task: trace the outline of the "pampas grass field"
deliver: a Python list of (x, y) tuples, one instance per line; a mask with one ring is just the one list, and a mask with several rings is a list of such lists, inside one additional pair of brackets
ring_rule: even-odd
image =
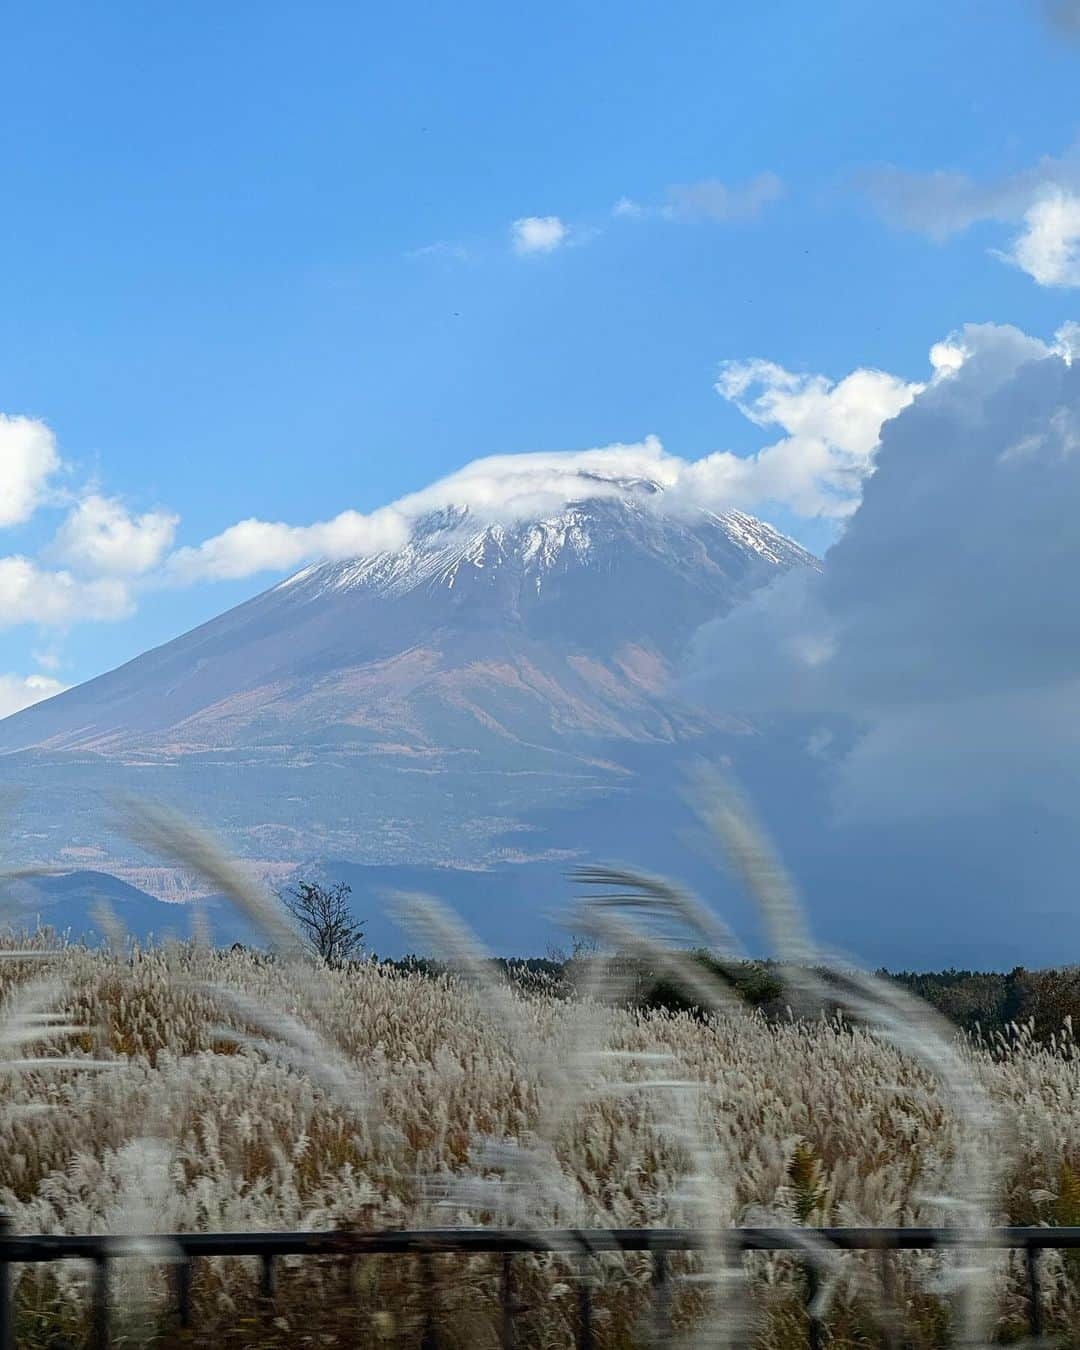
[[(153, 1234), (179, 1231), (477, 1225), (536, 1227), (915, 1225), (1080, 1224), (1080, 1058), (1070, 1029), (1039, 1043), (1022, 1027), (989, 1043), (960, 1037), (899, 991), (845, 969), (847, 1014), (798, 1014), (816, 978), (808, 966), (790, 966), (792, 1013), (773, 1020), (740, 1006), (722, 986), (695, 989), (708, 1013), (633, 1010), (622, 995), (620, 965), (599, 955), (580, 960), (573, 985), (500, 978), (449, 914), (417, 898), (401, 901), (417, 929), (459, 972), (435, 977), (368, 960), (332, 970), (305, 957), (269, 897), (255, 895), (202, 836), (158, 818), (157, 845), (213, 875), (272, 930), (276, 953), (213, 950), (195, 941), (143, 949), (119, 941), (95, 950), (41, 933), (4, 940), (0, 962), (0, 1200), (17, 1232)], [(426, 1291), (413, 1257), (283, 1260), (275, 1308), (259, 1307), (255, 1262), (222, 1257), (198, 1263), (193, 1292), (196, 1330), (182, 1342), (212, 1345), (421, 1345)], [(1026, 1327), (1024, 1271), (1018, 1255), (838, 1254), (816, 1251), (808, 1232), (808, 1251), (820, 1264), (831, 1345), (918, 1347), (1017, 1341)], [(723, 1245), (671, 1260), (677, 1345), (805, 1345), (802, 1265), (788, 1254), (734, 1257)], [(540, 1254), (514, 1258), (520, 1346), (573, 1346), (579, 1278), (593, 1281), (596, 1343), (608, 1350), (650, 1344), (648, 1257), (604, 1255), (584, 1260)], [(728, 939), (720, 923), (672, 888), (616, 873), (593, 873), (593, 905), (579, 920), (621, 952), (649, 949), (674, 976), (701, 983), (678, 947), (645, 930), (642, 909), (692, 928), (717, 951)], [(89, 1270), (82, 1262), (16, 1269), (19, 1345), (85, 1345)], [(478, 1350), (497, 1345), (496, 1259), (444, 1256), (431, 1262), (441, 1344)], [(169, 1253), (146, 1245), (115, 1265), (114, 1344), (174, 1345)], [(780, 875), (744, 822), (729, 822), (728, 841), (794, 957), (807, 958), (809, 939)], [(1080, 1311), (1073, 1258), (1048, 1251), (1043, 1260), (1046, 1324), (1068, 1345)]]

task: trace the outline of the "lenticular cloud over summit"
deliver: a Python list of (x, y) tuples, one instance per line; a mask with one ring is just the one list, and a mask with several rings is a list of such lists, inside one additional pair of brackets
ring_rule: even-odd
[(668, 453), (655, 435), (638, 442), (577, 451), (510, 454), (480, 458), (429, 486), (367, 514), (347, 509), (329, 521), (299, 526), (253, 519), (242, 521), (197, 546), (179, 549), (168, 561), (165, 574), (174, 582), (245, 577), (266, 570), (285, 570), (320, 556), (331, 560), (367, 556), (402, 547), (418, 521), (436, 510), (465, 509), (475, 522), (508, 524), (558, 513), (573, 503), (621, 494), (635, 482), (661, 489), (655, 507), (668, 514), (703, 507), (719, 511), (742, 509), (765, 513), (776, 508), (809, 518), (846, 516), (857, 504), (863, 479), (871, 472), (881, 424), (907, 406), (924, 386), (875, 370), (858, 370), (835, 382), (818, 375), (793, 374), (773, 362), (724, 362), (715, 387), (759, 427), (779, 430), (779, 438), (749, 457), (721, 450), (693, 461)]

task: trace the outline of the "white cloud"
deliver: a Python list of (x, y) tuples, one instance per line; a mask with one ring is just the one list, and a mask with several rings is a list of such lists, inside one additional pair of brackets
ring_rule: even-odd
[(50, 549), (50, 556), (83, 574), (120, 576), (144, 574), (154, 568), (172, 545), (179, 517), (166, 511), (154, 511), (132, 517), (117, 499), (91, 494), (78, 503), (60, 526)]
[(1066, 322), (1056, 331), (1054, 350), (1070, 365), (1080, 358), (1080, 323), (1071, 320)]
[(367, 515), (349, 510), (326, 522), (297, 526), (248, 518), (197, 546), (181, 548), (169, 557), (165, 569), (165, 579), (174, 584), (186, 584), (201, 580), (226, 580), (246, 577), (264, 571), (289, 569), (314, 557), (342, 558), (360, 556), (398, 547), (408, 538), (408, 521), (392, 506)]
[(729, 184), (717, 179), (706, 179), (668, 186), (665, 201), (646, 205), (624, 196), (618, 200), (611, 211), (616, 218), (642, 219), (655, 218), (684, 223), (732, 223), (754, 219), (767, 206), (781, 198), (785, 191), (783, 181), (774, 173), (766, 171), (741, 184)]
[(25, 677), (12, 674), (0, 674), (0, 718), (6, 717), (24, 708), (60, 693), (68, 687), (56, 679), (42, 675), (33, 675)]
[(31, 516), (46, 496), (50, 479), (61, 466), (53, 433), (46, 424), (33, 418), (0, 414), (0, 526), (8, 526), (22, 522)]
[(128, 616), (135, 610), (131, 593), (124, 582), (115, 578), (81, 580), (67, 571), (52, 571), (44, 569), (31, 559), (17, 555), (0, 557), (0, 628), (9, 628), (24, 624), (33, 624), (43, 627), (65, 627), (76, 622), (117, 620)]
[[(109, 576), (85, 577), (65, 568), (54, 570), (24, 555), (0, 556), (0, 630), (28, 624), (43, 628), (65, 628), (77, 622), (117, 620), (134, 612), (134, 600), (125, 582)], [(71, 496), (57, 491), (52, 482), (63, 466), (52, 431), (43, 421), (25, 416), (0, 414), (0, 527), (24, 523), (43, 505), (57, 505)], [(116, 505), (92, 494), (75, 508), (57, 536), (63, 559), (86, 571), (116, 571), (120, 544), (130, 544), (150, 568), (159, 561), (172, 539), (161, 535), (162, 516), (145, 516), (131, 522)], [(0, 706), (10, 710), (59, 691), (62, 686), (50, 677), (0, 675)], [(156, 534), (156, 551), (147, 543)]]
[(1046, 192), (1024, 214), (1025, 228), (1003, 257), (1023, 270), (1042, 286), (1065, 287), (1080, 286), (1080, 195), (1059, 189)]
[(569, 234), (568, 228), (558, 216), (526, 217), (514, 221), (511, 230), (514, 251), (525, 256), (552, 252), (565, 242)]
[(787, 435), (749, 457), (721, 451), (688, 465), (679, 485), (691, 495), (749, 508), (779, 504), (805, 516), (845, 517), (857, 506), (863, 481), (872, 470), (882, 424), (907, 406), (923, 386), (877, 370), (859, 369), (835, 383), (820, 375), (796, 375), (769, 361), (756, 360), (724, 363), (716, 388), (758, 426), (779, 426)]
[(968, 354), (965, 349), (956, 339), (935, 342), (931, 347), (929, 355), (930, 363), (936, 375), (943, 376), (954, 372), (961, 367)]

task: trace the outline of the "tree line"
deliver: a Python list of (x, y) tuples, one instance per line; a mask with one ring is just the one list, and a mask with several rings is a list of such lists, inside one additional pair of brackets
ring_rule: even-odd
[[(1080, 1030), (1080, 966), (1031, 971), (1019, 965), (1006, 973), (955, 969), (932, 972), (879, 970), (877, 974), (901, 984), (966, 1033), (990, 1039), (1024, 1026), (1038, 1041), (1070, 1034), (1074, 1025)], [(614, 953), (602, 957), (591, 945), (576, 940), (569, 951), (551, 950), (546, 958), (496, 958), (492, 964), (512, 983), (573, 998), (589, 962), (602, 959), (610, 963), (628, 1002), (637, 1008), (706, 1016), (707, 1010), (686, 989), (650, 967), (647, 961)], [(281, 895), (314, 955), (335, 967), (364, 957), (364, 924), (353, 915), (348, 884), (299, 881)], [(793, 1007), (783, 965), (769, 960), (721, 961), (703, 950), (691, 954), (704, 973), (721, 982), (742, 1002), (770, 1017), (830, 1014), (836, 1010), (827, 1005), (815, 1008)], [(383, 963), (400, 970), (435, 977), (450, 974), (450, 967), (436, 955), (412, 955)], [(818, 972), (827, 987), (832, 975), (825, 969)]]

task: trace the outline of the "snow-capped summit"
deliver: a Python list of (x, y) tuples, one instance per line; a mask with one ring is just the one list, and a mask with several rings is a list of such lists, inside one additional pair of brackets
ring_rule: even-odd
[(465, 573), (511, 570), (523, 586), (541, 591), (546, 575), (579, 567), (607, 567), (628, 541), (673, 558), (684, 556), (712, 538), (722, 540), (744, 556), (751, 569), (763, 562), (780, 568), (816, 564), (816, 560), (798, 545), (761, 520), (736, 510), (719, 513), (700, 508), (674, 514), (663, 511), (663, 487), (648, 479), (615, 480), (594, 474), (580, 476), (608, 490), (619, 488), (620, 496), (607, 495), (571, 502), (555, 513), (526, 519), (487, 520), (467, 505), (443, 508), (418, 518), (404, 547), (345, 562), (312, 564), (283, 582), (280, 587), (312, 595), (319, 592), (364, 589), (390, 597), (431, 586), (452, 589)]

